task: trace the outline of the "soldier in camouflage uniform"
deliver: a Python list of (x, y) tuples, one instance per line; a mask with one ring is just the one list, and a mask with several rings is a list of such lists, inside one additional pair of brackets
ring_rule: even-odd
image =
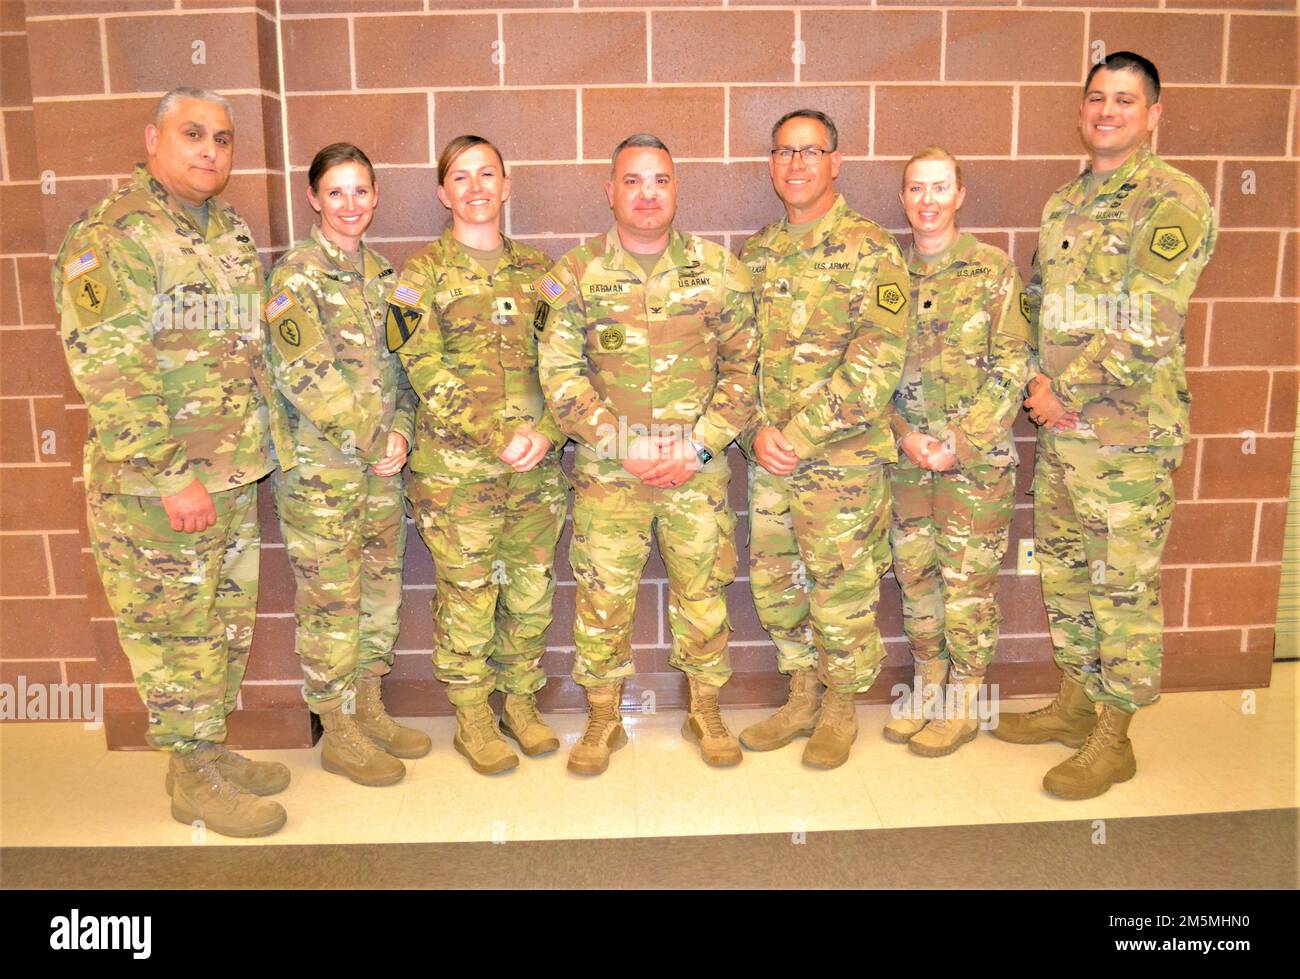
[(658, 138), (640, 133), (617, 146), (606, 192), (617, 223), (606, 234), (568, 252), (536, 286), (547, 305), (540, 356), (541, 378), (547, 401), (561, 429), (578, 443), (574, 474), (576, 495), (571, 559), (577, 588), (574, 679), (587, 690), (589, 723), (567, 762), (571, 771), (595, 775), (606, 770), (611, 752), (626, 742), (620, 711), (621, 684), (633, 674), (631, 638), (638, 587), (655, 530), (667, 570), (673, 666), (687, 673), (691, 705), (682, 731), (711, 766), (739, 764), (741, 749), (721, 718), (717, 697), (730, 675), (725, 587), (734, 579), (736, 518), (728, 503), (729, 467), (723, 451), (749, 421), (753, 409), (756, 348), (750, 278), (736, 258), (715, 243), (673, 230), (677, 187), (671, 155)]
[(164, 96), (144, 134), (148, 159), (125, 185), (85, 213), (68, 230), (52, 273), (68, 365), (90, 416), (84, 463), (88, 527), (95, 560), (148, 718), (147, 741), (170, 755), (167, 783), (173, 817), (231, 836), (263, 836), (284, 825), (285, 810), (263, 797), (287, 787), (290, 772), (281, 764), (255, 763), (225, 749), (226, 718), (235, 708), (254, 629), (260, 542), (256, 482), (273, 468), (272, 435), (279, 450), (288, 447), (287, 431), (266, 370), (261, 335), (262, 271), (249, 229), (234, 209), (217, 198), (230, 176), (234, 134), (228, 104), (220, 95), (201, 89), (177, 89)]
[(321, 217), (307, 239), (288, 251), (272, 269), (267, 292), (268, 359), (294, 435), (293, 466), (275, 475), (275, 502), (296, 584), (296, 646), (305, 674), (304, 697), (323, 724), (322, 767), (364, 785), (392, 785), (406, 774), (400, 759), (420, 757), (432, 748), (428, 736), (393, 722), (382, 705), (380, 678), (391, 670), (397, 633), (406, 535), (401, 472), (413, 434), (415, 399), (396, 356), (386, 349), (385, 304), (394, 283), (394, 268), (362, 240), (379, 199), (373, 168), (362, 150), (343, 142), (318, 151), (308, 171), (308, 201)]
[(977, 736), (979, 721), (975, 698), (996, 648), (1001, 615), (997, 600), (998, 571), (1005, 552), (1014, 503), (1017, 456), (1011, 429), (1023, 397), (1031, 348), (1027, 298), (1017, 268), (1003, 251), (958, 232), (956, 218), (965, 196), (959, 164), (947, 151), (932, 146), (915, 155), (905, 167), (900, 198), (914, 235), (907, 256), (912, 279), (911, 333), (902, 381), (895, 395), (891, 419), (901, 458), (890, 470), (893, 517), (891, 536), (895, 575), (902, 591), (905, 629), (916, 664), (917, 685), (910, 702), (884, 727), (885, 736), (926, 757), (947, 755)]
[[(539, 756), (559, 748), (559, 740), (539, 715), (535, 696), (546, 681), (540, 662), (552, 613), (555, 551), (568, 506), (568, 484), (558, 462), (564, 439), (545, 407), (537, 371), (538, 301), (531, 285), (551, 264), (545, 254), (501, 235), (499, 218), (511, 186), (498, 150), (480, 136), (462, 136), (451, 141), (440, 156), (438, 197), (451, 211), (454, 225), (407, 262), (388, 306), (389, 345), (398, 351), (420, 400), (408, 492), (420, 530), (435, 562), (437, 588), (433, 602), (435, 674), (445, 683), (458, 720), (453, 744), (477, 772), (488, 774), (515, 768), (519, 760), (500, 733), (513, 737), (527, 756)], [(495, 688), (504, 695), (500, 730), (488, 700)]]
[(771, 717), (744, 730), (741, 741), (752, 750), (774, 750), (801, 735), (812, 735), (803, 753), (804, 765), (833, 769), (847, 760), (858, 730), (853, 695), (871, 688), (886, 652), (876, 622), (880, 579), (889, 568), (889, 494), (883, 466), (896, 458), (886, 413), (902, 372), (907, 335), (908, 273), (892, 235), (852, 210), (833, 186), (841, 165), (836, 127), (826, 114), (805, 108), (783, 116), (773, 127), (769, 175), (787, 214), (747, 241), (741, 257), (753, 276), (760, 336), (759, 409), (740, 442), (750, 459), (751, 587), (759, 618), (777, 646), (778, 668), (791, 676), (788, 701)]
[(1158, 698), (1163, 632), (1160, 561), (1174, 506), (1173, 476), (1189, 434), (1183, 325), (1191, 295), (1215, 245), (1216, 223), (1208, 195), (1195, 180), (1161, 160), (1146, 145), (1162, 114), (1158, 72), (1147, 58), (1119, 51), (1091, 69), (1078, 120), (1092, 167), (1056, 192), (1045, 206), (1030, 296), (1037, 306), (1040, 368), (1025, 404), (1040, 428), (1034, 489), (1037, 552), (1057, 663), (1063, 671), (1059, 696), (1049, 707), (1028, 714), (1002, 715), (996, 735), (1019, 744), (1056, 740), (1081, 749), (1044, 777), (1044, 788), (1061, 798), (1090, 798), (1135, 775), (1136, 763), (1127, 734), (1132, 715)]

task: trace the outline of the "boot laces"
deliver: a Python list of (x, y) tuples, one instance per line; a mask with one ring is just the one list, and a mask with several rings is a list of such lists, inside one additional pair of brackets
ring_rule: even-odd
[(1091, 734), (1072, 760), (1075, 764), (1084, 765), (1091, 765), (1101, 751), (1111, 741), (1115, 733), (1114, 729), (1113, 715), (1107, 711), (1103, 711)]
[(488, 704), (485, 702), (481, 704), (476, 704), (467, 711), (466, 726), (474, 738), (479, 741), (488, 741), (494, 739), (496, 733), (495, 718)]
[(345, 715), (341, 724), (333, 731), (345, 745), (358, 753), (363, 761), (368, 760), (376, 750), (372, 742), (364, 736), (351, 717)]
[(588, 720), (581, 741), (589, 745), (599, 745), (603, 740), (603, 735), (608, 725), (616, 722), (614, 703), (590, 702)]
[(215, 759), (210, 759), (199, 766), (196, 770), (217, 796), (223, 800), (232, 802), (241, 794), (239, 789), (232, 783), (225, 779), (215, 764)]
[(394, 720), (388, 715), (381, 699), (381, 688), (379, 682), (357, 683), (355, 687), (357, 698), (358, 714), (366, 719), (369, 724), (377, 726), (385, 737), (392, 737), (398, 726)]
[(544, 723), (541, 718), (534, 697), (520, 695), (511, 698), (511, 713), (526, 726)]

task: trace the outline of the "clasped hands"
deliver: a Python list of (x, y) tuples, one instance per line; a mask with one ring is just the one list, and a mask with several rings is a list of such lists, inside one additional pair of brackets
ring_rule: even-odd
[(1029, 381), (1029, 397), (1025, 399), (1024, 405), (1033, 423), (1055, 431), (1071, 430), (1077, 427), (1079, 417), (1076, 412), (1068, 411), (1051, 388), (1051, 379), (1040, 372)]
[(515, 430), (505, 448), (498, 457), (502, 462), (510, 466), (517, 472), (522, 473), (530, 471), (538, 465), (548, 452), (552, 444), (550, 438), (525, 426)]
[(658, 488), (676, 488), (687, 481), (702, 467), (697, 453), (689, 441), (676, 435), (668, 434), (651, 436), (642, 435), (634, 439), (628, 447), (623, 463), (623, 468), (646, 484)]

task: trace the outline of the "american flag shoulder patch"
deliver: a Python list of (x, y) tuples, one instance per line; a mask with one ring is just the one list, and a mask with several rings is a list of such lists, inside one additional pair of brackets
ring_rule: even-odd
[(84, 252), (65, 263), (63, 270), (65, 280), (70, 281), (101, 266), (94, 248), (88, 248)]
[(398, 282), (389, 299), (390, 303), (408, 308), (416, 308), (422, 304), (424, 296), (423, 290), (414, 287), (405, 282)]
[(267, 321), (272, 322), (294, 305), (294, 301), (290, 293), (286, 290), (282, 290), (267, 304), (264, 310)]
[(561, 298), (566, 293), (566, 287), (549, 272), (536, 283), (536, 290), (552, 304), (558, 304)]

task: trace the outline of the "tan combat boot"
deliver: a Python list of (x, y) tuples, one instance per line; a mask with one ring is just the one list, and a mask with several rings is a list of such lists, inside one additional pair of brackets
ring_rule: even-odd
[(500, 723), (501, 732), (516, 741), (525, 755), (532, 757), (543, 755), (559, 748), (559, 740), (552, 729), (543, 721), (538, 711), (535, 695), (529, 694), (520, 695), (505, 693), (503, 697), (503, 711)]
[(771, 717), (747, 727), (741, 732), (739, 740), (746, 748), (756, 751), (769, 751), (785, 746), (797, 737), (811, 735), (816, 724), (823, 688), (814, 669), (797, 670), (790, 675), (788, 699)]
[[(276, 762), (256, 762), (232, 751), (223, 744), (210, 743), (197, 750), (207, 752), (225, 780), (231, 783), (240, 791), (262, 796), (278, 793), (290, 784), (290, 772), (286, 765)], [(165, 780), (165, 789), (169, 796), (174, 792), (174, 771), (169, 767)]]
[(946, 698), (939, 718), (932, 720), (907, 743), (910, 751), (925, 757), (942, 757), (954, 752), (977, 736), (980, 722), (977, 705), (978, 692), (982, 683), (982, 677), (955, 676), (947, 686)]
[(580, 774), (601, 774), (607, 769), (611, 753), (625, 745), (628, 739), (622, 724), (620, 711), (622, 682), (586, 688), (588, 704), (588, 720), (583, 735), (573, 746), (567, 764), (569, 771)]
[(184, 754), (171, 753), (169, 763), (169, 783), (171, 787), (171, 814), (177, 821), (192, 825), (200, 822), (208, 829), (221, 835), (241, 838), (269, 835), (283, 826), (288, 816), (280, 804), (239, 790), (234, 783), (226, 779), (215, 763), (211, 744), (203, 748)]
[(890, 720), (883, 729), (884, 738), (896, 743), (906, 743), (926, 726), (930, 719), (938, 716), (941, 711), (939, 700), (942, 696), (950, 662), (937, 657), (929, 660), (917, 660), (914, 682), (920, 684), (921, 689), (914, 692), (902, 714)]
[(823, 699), (818, 722), (802, 756), (803, 764), (810, 767), (828, 769), (840, 766), (848, 759), (851, 747), (856, 738), (858, 727), (853, 693), (841, 693), (829, 688)]
[(743, 757), (739, 742), (726, 726), (721, 715), (719, 703), (720, 688), (708, 685), (688, 675), (690, 695), (690, 707), (682, 729), (683, 737), (699, 746), (704, 762), (715, 767), (725, 767), (739, 764)]
[(355, 684), (356, 696), (356, 723), (361, 732), (388, 754), (397, 758), (418, 758), (428, 754), (432, 747), (431, 739), (420, 731), (399, 725), (388, 715), (381, 698), (381, 680), (379, 676), (358, 676)]
[(485, 696), (482, 700), (468, 705), (455, 705), (457, 726), (453, 741), (456, 751), (466, 758), (474, 770), (481, 774), (495, 774), (515, 768), (520, 761), (498, 731), (495, 715)]
[(1096, 711), (1093, 702), (1087, 697), (1084, 686), (1063, 673), (1058, 698), (1044, 708), (1026, 713), (1000, 713), (998, 723), (991, 731), (998, 739), (1019, 744), (1035, 744), (1055, 740), (1074, 748), (1082, 746), (1094, 729), (1096, 722)]
[(1103, 704), (1098, 722), (1081, 749), (1072, 757), (1049, 771), (1043, 779), (1043, 786), (1049, 792), (1061, 798), (1074, 800), (1087, 799), (1103, 794), (1114, 784), (1132, 779), (1136, 772), (1136, 761), (1127, 732), (1133, 715), (1111, 704)]
[(328, 772), (343, 775), (361, 785), (375, 787), (391, 785), (402, 780), (406, 772), (404, 765), (381, 749), (360, 730), (353, 715), (338, 709), (319, 714), (325, 732), (321, 740), (321, 766)]

